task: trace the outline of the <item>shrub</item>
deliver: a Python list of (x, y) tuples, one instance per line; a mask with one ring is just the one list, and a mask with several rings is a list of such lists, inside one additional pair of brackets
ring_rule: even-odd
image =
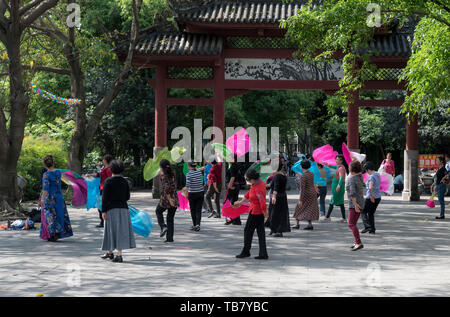
[(39, 198), (41, 188), (40, 183), (40, 173), (43, 167), (43, 160), (46, 155), (52, 155), (54, 159), (56, 168), (65, 169), (67, 165), (68, 153), (65, 148), (63, 141), (49, 138), (49, 137), (45, 135), (40, 137), (28, 136), (25, 137), (23, 142), (21, 154), (18, 163), (18, 174), (24, 177), (27, 181), (25, 192), (24, 200), (33, 200)]

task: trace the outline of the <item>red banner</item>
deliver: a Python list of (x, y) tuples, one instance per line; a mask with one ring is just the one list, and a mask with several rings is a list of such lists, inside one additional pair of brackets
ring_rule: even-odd
[(419, 168), (432, 169), (436, 169), (438, 168), (437, 163), (437, 157), (441, 156), (442, 155), (434, 154), (421, 154), (423, 155), (419, 155)]

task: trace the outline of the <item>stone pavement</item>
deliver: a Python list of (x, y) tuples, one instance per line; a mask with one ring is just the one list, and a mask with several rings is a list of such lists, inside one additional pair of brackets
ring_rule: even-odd
[[(295, 230), (281, 238), (267, 237), (269, 261), (260, 261), (253, 259), (257, 252), (257, 239), (255, 234), (251, 258), (236, 260), (235, 255), (239, 253), (243, 244), (243, 226), (225, 226), (223, 219), (202, 218), (202, 229), (199, 233), (190, 231), (191, 222), (189, 214), (178, 212), (175, 219), (175, 243), (166, 245), (160, 237), (154, 210), (157, 202), (151, 199), (151, 192), (132, 192), (131, 204), (150, 213), (155, 223), (155, 230), (148, 239), (137, 236), (137, 249), (124, 251), (124, 263), (113, 263), (100, 259), (101, 252), (102, 230), (94, 227), (98, 222), (98, 215), (96, 211), (69, 209), (75, 237), (52, 243), (39, 240), (39, 231), (0, 231), (0, 296), (35, 296), (39, 293), (50, 296), (276, 296), (448, 296), (450, 292), (450, 220), (438, 221), (434, 219), (439, 210), (425, 207), (425, 201), (414, 203), (403, 203), (398, 195), (383, 198), (376, 215), (377, 235), (361, 235), (365, 249), (351, 253), (352, 236), (347, 224), (338, 222), (340, 211), (335, 207), (331, 223), (316, 223), (314, 231)], [(298, 196), (295, 191), (291, 191), (289, 197), (290, 210), (292, 215)]]

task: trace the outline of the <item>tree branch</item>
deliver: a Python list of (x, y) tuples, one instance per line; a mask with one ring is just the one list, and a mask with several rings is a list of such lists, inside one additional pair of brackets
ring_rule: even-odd
[(24, 29), (29, 26), (33, 23), (41, 16), (47, 11), (57, 5), (59, 0), (44, 0), (44, 1), (26, 16), (22, 19), (21, 24), (22, 29)]
[(40, 4), (43, 1), (41, 0), (34, 0), (32, 1), (31, 1), (27, 4), (22, 7), (19, 11), (19, 15), (23, 16), (26, 12)]
[(64, 33), (57, 29), (51, 28), (41, 19), (40, 24), (38, 25), (33, 23), (30, 27), (34, 29), (38, 30), (44, 33), (48, 36), (52, 38), (65, 44), (69, 41), (69, 39)]
[(26, 69), (30, 69), (38, 71), (48, 72), (53, 73), (70, 76), (71, 74), (70, 70), (65, 69), (61, 69), (43, 66), (33, 66), (33, 68), (32, 69), (30, 65), (22, 65), (22, 68)]
[(5, 13), (6, 11), (9, 7), (5, 0), (0, 0), (0, 27), (4, 30), (5, 34), (8, 26), (8, 21), (6, 17), (5, 18)]
[(436, 4), (436, 5), (440, 6), (445, 10), (448, 12), (450, 12), (450, 8), (440, 1), (438, 0), (431, 0), (431, 2)]
[(402, 10), (382, 10), (383, 13), (400, 13), (405, 15), (414, 14), (422, 16), (424, 16), (435, 19), (435, 20), (444, 24), (450, 27), (450, 22), (443, 19), (443, 18), (433, 14), (432, 13), (419, 10), (413, 10), (410, 12), (409, 12)]
[(140, 12), (143, 0), (133, 0), (133, 20), (131, 28), (131, 37), (127, 57), (122, 70), (116, 79), (112, 87), (95, 108), (89, 121), (86, 130), (86, 140), (88, 144), (91, 141), (98, 127), (100, 121), (112, 101), (117, 97), (129, 75), (132, 66), (132, 62), (137, 42), (139, 38), (139, 12)]

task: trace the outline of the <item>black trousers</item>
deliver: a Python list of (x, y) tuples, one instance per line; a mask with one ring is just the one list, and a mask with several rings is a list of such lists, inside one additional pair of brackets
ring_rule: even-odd
[(376, 231), (374, 217), (375, 212), (381, 200), (381, 198), (376, 199), (374, 203), (373, 203), (369, 200), (371, 199), (366, 199), (365, 202), (364, 208), (362, 212), (362, 218), (365, 229), (367, 229), (374, 232)]
[[(227, 197), (232, 205), (234, 204), (234, 202), (238, 201), (239, 197), (240, 185), (238, 184), (234, 184), (235, 189), (228, 189)], [(241, 224), (241, 220), (240, 217), (238, 217), (233, 219), (230, 221), (234, 224), (238, 224), (239, 225)]]
[[(336, 205), (340, 207), (341, 213), (343, 219), (346, 219), (345, 214), (345, 206), (343, 205)], [(330, 218), (332, 212), (334, 207), (335, 206), (330, 204), (327, 214), (326, 218)]]
[[(168, 241), (173, 241), (174, 231), (174, 217), (177, 209), (178, 208), (174, 207), (167, 209), (162, 207), (158, 204), (157, 209), (156, 207), (156, 212), (158, 223), (161, 228), (162, 229), (166, 227), (167, 227), (167, 235), (166, 237)], [(167, 216), (167, 224), (165, 223), (163, 214), (166, 210), (168, 211)]]
[[(102, 216), (102, 212), (99, 208), (98, 210), (100, 222), (101, 227), (102, 226), (104, 225), (104, 221)], [(102, 195), (102, 191), (100, 191), (100, 195)]]
[(249, 217), (248, 217), (244, 231), (244, 247), (241, 254), (250, 254), (250, 251), (252, 243), (254, 233), (255, 229), (257, 232), (259, 243), (259, 256), (263, 256), (263, 257), (267, 256), (266, 241), (265, 234), (264, 219), (264, 215), (254, 215), (250, 213)]
[(212, 206), (212, 197), (214, 196), (215, 203), (216, 207), (216, 211), (219, 215), (220, 216), (221, 215), (220, 200), (221, 185), (218, 185), (218, 188), (219, 192), (216, 192), (214, 188), (215, 187), (211, 185), (208, 190), (205, 197), (206, 203), (209, 211), (211, 212), (215, 211), (214, 210)]
[(204, 192), (199, 192), (197, 193), (189, 193), (188, 196), (189, 203), (190, 207), (193, 226), (200, 226), (201, 221), (202, 207), (204, 200)]

